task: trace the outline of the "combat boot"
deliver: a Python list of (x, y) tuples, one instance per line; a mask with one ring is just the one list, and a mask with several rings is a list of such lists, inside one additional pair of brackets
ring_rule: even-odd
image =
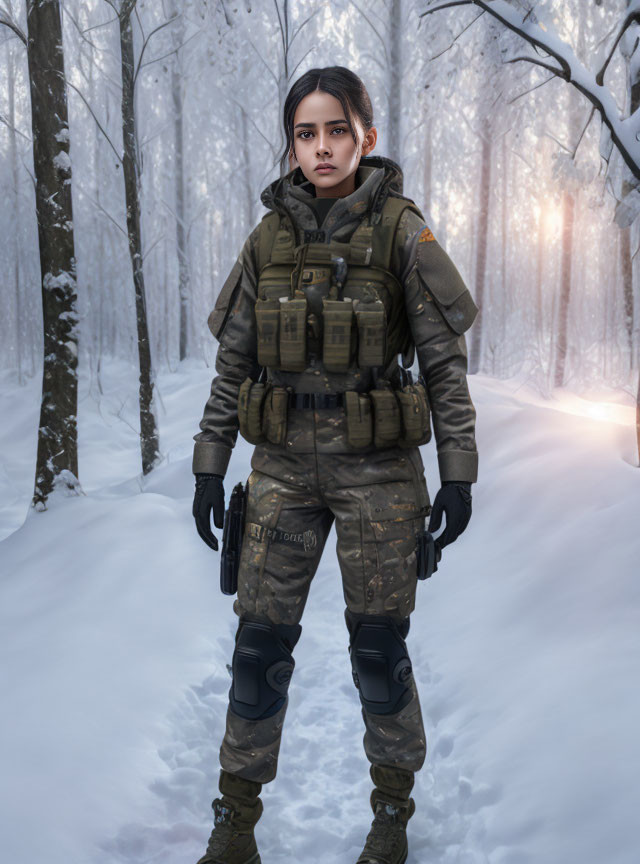
[(370, 770), (371, 776), (376, 787), (372, 792), (370, 801), (374, 816), (371, 828), (366, 840), (364, 849), (356, 864), (405, 864), (408, 854), (408, 846), (406, 830), (407, 822), (415, 811), (415, 802), (409, 795), (414, 783), (414, 773), (404, 769), (387, 766), (372, 765)]
[(196, 864), (261, 864), (254, 834), (254, 827), (262, 814), (263, 808), (262, 802), (258, 796), (263, 784), (243, 779), (222, 769), (218, 786), (223, 797), (214, 799), (212, 806), (215, 815), (214, 828), (209, 839), (205, 855)]

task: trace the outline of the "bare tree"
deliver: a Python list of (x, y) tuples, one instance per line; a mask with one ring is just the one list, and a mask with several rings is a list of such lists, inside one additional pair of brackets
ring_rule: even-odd
[(61, 484), (74, 491), (78, 491), (77, 416), (77, 301), (71, 187), (71, 163), (69, 155), (69, 134), (60, 7), (58, 0), (27, 0), (27, 36), (7, 11), (0, 12), (0, 22), (12, 30), (26, 46), (30, 84), (36, 209), (40, 258), (44, 341), (43, 380), (33, 504), (39, 510), (46, 509), (46, 502), (54, 487)]
[(148, 326), (143, 264), (140, 210), (140, 184), (141, 162), (136, 131), (135, 96), (135, 87), (140, 61), (135, 62), (131, 17), (136, 5), (136, 0), (121, 0), (118, 12), (120, 38), (122, 85), (123, 166), (129, 250), (133, 269), (139, 363), (139, 405), (141, 453), (143, 475), (149, 474), (159, 458), (159, 445), (156, 420), (153, 407), (154, 378), (152, 368)]

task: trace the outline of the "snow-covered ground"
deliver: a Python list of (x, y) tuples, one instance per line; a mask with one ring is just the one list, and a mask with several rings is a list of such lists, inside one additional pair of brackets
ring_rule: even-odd
[[(2, 659), (0, 666), (0, 858), (12, 864), (195, 863), (209, 835), (229, 683), (228, 671), (236, 623), (231, 599), (218, 592), (218, 557), (199, 540), (192, 522), (191, 440), (207, 397), (212, 371), (190, 362), (159, 379), (161, 441), (165, 462), (146, 480), (139, 478), (135, 372), (120, 364), (106, 366), (100, 396), (96, 383), (83, 379), (79, 419), (81, 498), (55, 497), (45, 514), (27, 512), (32, 487), (40, 381), (18, 388), (7, 374), (0, 376), (0, 612)], [(423, 706), (430, 754), (414, 788), (417, 811), (410, 823), (410, 864), (637, 864), (640, 854), (637, 824), (640, 807), (640, 565), (640, 474), (635, 453), (634, 408), (623, 394), (596, 402), (560, 390), (547, 402), (525, 384), (476, 376), (469, 380), (478, 415), (479, 483), (474, 487), (473, 516), (466, 533), (446, 551), (438, 572), (420, 587), (408, 642)], [(352, 684), (334, 533), (314, 581), (303, 621), (277, 780), (264, 789), (265, 812), (256, 830), (264, 864), (354, 864), (370, 824), (368, 767), (361, 744), (363, 730), (357, 694)], [(240, 438), (227, 476), (226, 491), (248, 475), (251, 447)], [(434, 446), (422, 448), (432, 497), (438, 488)]]

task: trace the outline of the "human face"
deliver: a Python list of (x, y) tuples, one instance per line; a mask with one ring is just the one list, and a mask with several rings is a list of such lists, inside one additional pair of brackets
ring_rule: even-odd
[[(294, 156), (306, 179), (315, 185), (317, 197), (343, 197), (355, 191), (355, 174), (362, 156), (372, 152), (377, 138), (377, 131), (374, 127), (365, 135), (362, 125), (357, 120), (353, 121), (357, 139), (354, 143), (340, 100), (322, 90), (316, 90), (303, 98), (298, 105), (294, 117)], [(322, 163), (329, 163), (333, 168), (325, 171), (317, 170)]]

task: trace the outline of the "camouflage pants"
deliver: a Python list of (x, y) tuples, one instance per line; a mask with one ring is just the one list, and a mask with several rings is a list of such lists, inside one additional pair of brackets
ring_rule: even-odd
[[(248, 613), (265, 617), (277, 624), (298, 624), (332, 524), (336, 526), (338, 557), (347, 609), (354, 613), (389, 616), (400, 623), (415, 609), (416, 583), (416, 536), (430, 508), (422, 460), (418, 448), (395, 448), (346, 453), (340, 414), (330, 409), (296, 412), (296, 423), (291, 423), (286, 447), (258, 444), (253, 454), (247, 486), (246, 526), (241, 554), (235, 610), (238, 615)], [(244, 719), (228, 708), (226, 729), (220, 753), (221, 767), (233, 773), (264, 784), (275, 777), (282, 730), (288, 702), (273, 716), (259, 720)], [(366, 756), (373, 764), (395, 765), (417, 772), (426, 756), (426, 742), (417, 690), (411, 675), (412, 698), (398, 713), (387, 715), (362, 711), (365, 726), (364, 745)]]

